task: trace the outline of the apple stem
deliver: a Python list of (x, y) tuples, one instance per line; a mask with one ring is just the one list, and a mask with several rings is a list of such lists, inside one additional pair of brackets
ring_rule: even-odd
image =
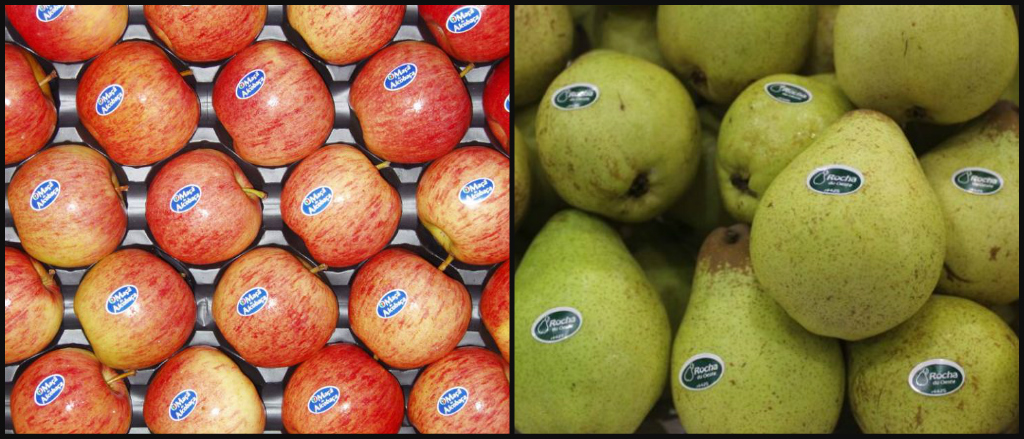
[(246, 194), (255, 196), (261, 199), (263, 199), (266, 197), (266, 193), (261, 191), (256, 190), (251, 188), (243, 188), (243, 192), (247, 193)]
[(390, 161), (386, 161), (377, 165), (376, 167), (378, 170), (382, 170), (386, 168), (390, 167), (391, 163)]
[(193, 74), (194, 73), (190, 70), (188, 70), (180, 72), (180, 75), (183, 77), (192, 76)]
[(445, 271), (448, 267), (454, 260), (454, 256), (449, 254), (449, 255), (445, 261), (438, 267), (441, 272)]
[(130, 188), (129, 186), (124, 185), (120, 185), (116, 187), (115, 190), (119, 192), (128, 192)]
[(56, 271), (54, 269), (50, 269), (46, 271), (49, 273), (47, 274), (52, 277), (56, 275)]
[(132, 370), (121, 374), (113, 378), (112, 378), (106, 382), (108, 386), (112, 385), (117, 382), (128, 377), (134, 376), (136, 373), (136, 371)]
[(474, 63), (470, 63), (466, 67), (460, 74), (460, 78), (463, 78), (476, 67)]
[(329, 268), (326, 264), (321, 264), (317, 266), (309, 270), (313, 274), (317, 274)]
[(39, 82), (39, 86), (41, 87), (47, 84), (58, 76), (56, 71), (52, 71), (44, 78), (40, 81)]

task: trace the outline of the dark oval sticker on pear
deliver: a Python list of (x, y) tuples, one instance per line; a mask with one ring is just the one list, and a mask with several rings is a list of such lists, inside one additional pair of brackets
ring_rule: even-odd
[(531, 327), (531, 334), (536, 341), (546, 344), (552, 344), (564, 341), (574, 336), (580, 331), (583, 320), (582, 315), (577, 309), (566, 307), (561, 307), (548, 310), (540, 315)]
[(679, 381), (683, 388), (692, 391), (700, 392), (711, 388), (720, 382), (725, 372), (725, 363), (719, 356), (712, 354), (698, 354), (685, 362), (679, 373)]
[(566, 111), (576, 110), (589, 107), (596, 103), (600, 96), (599, 88), (595, 85), (586, 83), (578, 83), (566, 86), (559, 89), (553, 94), (551, 103), (556, 108)]
[(938, 397), (953, 394), (960, 390), (966, 382), (966, 376), (963, 368), (955, 362), (947, 360), (936, 359), (924, 362), (916, 366), (909, 375), (909, 383), (912, 390), (919, 394), (930, 397)]
[(991, 170), (983, 168), (967, 168), (956, 171), (953, 175), (952, 181), (955, 186), (961, 190), (970, 194), (983, 196), (994, 195), (1000, 192), (1004, 185), (1004, 180), (1001, 175)]
[(794, 84), (782, 82), (774, 82), (765, 85), (765, 91), (772, 99), (785, 104), (805, 104), (811, 102), (813, 98), (813, 94), (809, 90)]
[(810, 173), (807, 179), (807, 187), (812, 191), (820, 194), (829, 195), (850, 195), (859, 191), (862, 187), (864, 183), (864, 178), (861, 172), (851, 167), (840, 165), (830, 165), (816, 169)]

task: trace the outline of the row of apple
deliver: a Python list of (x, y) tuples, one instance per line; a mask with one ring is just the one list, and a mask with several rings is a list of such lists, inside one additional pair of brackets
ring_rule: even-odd
[[(448, 55), (465, 62), (491, 62), (508, 56), (509, 6), (434, 5), (420, 7), (419, 13), (441, 47), (411, 40), (387, 46), (402, 24), (405, 9), (403, 5), (335, 6), (288, 6), (289, 22), (319, 57), (328, 63), (351, 64), (372, 56), (353, 82), (348, 103), (360, 121), (366, 148), (383, 160), (402, 163), (422, 163), (437, 159), (455, 148), (470, 126), (472, 104), (464, 82)], [(6, 10), (11, 24), (34, 52), (54, 62), (80, 62), (95, 58), (80, 77), (75, 104), (82, 124), (117, 164), (143, 167), (166, 159), (185, 146), (199, 125), (200, 111), (197, 95), (183, 78), (192, 72), (178, 70), (162, 49), (146, 41), (128, 41), (115, 45), (127, 27), (127, 5), (7, 5)], [(226, 5), (197, 6), (153, 5), (144, 8), (151, 29), (181, 60), (207, 62), (233, 57), (221, 69), (213, 88), (213, 107), (242, 159), (259, 166), (284, 166), (305, 158), (325, 142), (333, 127), (336, 105), (320, 74), (300, 51), (284, 42), (264, 41), (250, 45), (266, 21), (266, 6)], [(51, 137), (57, 123), (48, 77), (32, 54), (9, 43), (5, 47), (5, 164), (18, 163), (41, 149)], [(496, 68), (485, 93), (485, 110), (491, 131), (507, 152), (509, 109), (508, 64), (507, 59)]]
[[(149, 382), (144, 408), (146, 425), (156, 433), (263, 432), (266, 412), (254, 386), (228, 357), (212, 347), (193, 347), (177, 353), (191, 336), (196, 323), (196, 301), (188, 284), (174, 268), (151, 252), (127, 248), (105, 258), (89, 270), (74, 296), (74, 310), (94, 353), (75, 348), (56, 349), (34, 360), (16, 381), (11, 397), (12, 422), (19, 433), (124, 433), (131, 424), (131, 403), (121, 378), (113, 369), (133, 372), (165, 362)], [(338, 301), (332, 290), (315, 274), (323, 267), (311, 267), (284, 249), (262, 246), (243, 255), (230, 265), (218, 283), (213, 300), (213, 318), (222, 335), (246, 362), (261, 368), (299, 366), (285, 388), (283, 423), (290, 432), (398, 432), (403, 419), (404, 398), (397, 380), (356, 345), (326, 346), (339, 319)], [(469, 326), (473, 306), (464, 286), (405, 249), (388, 249), (368, 261), (355, 276), (348, 302), (348, 315), (353, 333), (384, 363), (400, 369), (428, 368), (417, 380), (409, 400), (409, 419), (422, 432), (509, 432), (508, 367), (509, 263), (503, 264), (489, 280), (481, 300), (481, 315), (506, 359), (479, 348), (456, 348)], [(52, 277), (41, 264), (14, 248), (5, 247), (5, 364), (31, 357), (46, 347), (60, 330), (64, 307), (63, 297)], [(181, 397), (192, 402), (186, 410), (178, 410)], [(225, 367), (209, 368), (211, 362)]]

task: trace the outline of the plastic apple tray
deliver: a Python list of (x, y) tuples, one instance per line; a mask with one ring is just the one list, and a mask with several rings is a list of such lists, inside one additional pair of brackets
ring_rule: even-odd
[[(285, 381), (294, 368), (260, 369), (245, 362), (220, 335), (212, 316), (213, 294), (219, 275), (232, 261), (210, 266), (190, 266), (175, 260), (157, 247), (146, 224), (145, 211), (147, 185), (163, 164), (186, 152), (201, 148), (212, 148), (226, 153), (236, 161), (256, 188), (267, 193), (263, 203), (263, 224), (257, 239), (248, 249), (270, 245), (285, 248), (315, 266), (300, 238), (283, 224), (279, 205), (283, 185), (294, 165), (276, 168), (261, 168), (246, 163), (230, 148), (231, 138), (217, 120), (212, 107), (213, 83), (217, 73), (227, 61), (192, 65), (182, 62), (155, 39), (143, 16), (141, 6), (131, 6), (128, 27), (121, 40), (149, 40), (163, 48), (179, 70), (191, 69), (195, 76), (185, 78), (199, 96), (201, 111), (199, 127), (186, 147), (175, 155), (152, 166), (126, 167), (111, 163), (121, 182), (129, 188), (125, 195), (128, 219), (128, 231), (119, 249), (141, 248), (155, 253), (185, 275), (194, 292), (197, 303), (196, 327), (186, 346), (208, 345), (218, 347), (236, 361), (257, 387), (267, 409), (267, 432), (283, 432), (281, 412)], [(285, 41), (300, 50), (319, 72), (327, 84), (335, 103), (335, 124), (325, 144), (342, 143), (356, 145), (369, 157), (373, 157), (362, 145), (361, 134), (348, 103), (349, 88), (359, 69), (366, 61), (346, 66), (329, 65), (320, 60), (287, 23), (284, 6), (272, 5), (268, 7), (266, 24), (256, 41), (272, 40)], [(427, 165), (393, 165), (381, 173), (401, 194), (403, 211), (399, 229), (388, 246), (410, 249), (439, 267), (447, 253), (420, 223), (417, 216), (415, 199), (417, 184)], [(56, 133), (46, 147), (72, 143), (85, 144), (103, 153), (102, 148), (80, 123), (74, 105), (77, 82), (90, 62), (68, 64), (56, 63), (37, 57), (46, 72), (57, 71), (60, 79), (51, 82), (59, 115)], [(456, 261), (445, 272), (465, 285), (472, 296), (473, 312), (471, 324), (459, 346), (478, 346), (499, 352), (480, 319), (479, 304), (483, 286), (496, 267), (469, 266)], [(72, 307), (75, 291), (88, 269), (55, 269), (64, 298), (65, 314), (61, 330), (44, 353), (65, 346), (87, 347), (88, 343)], [(504, 153), (487, 128), (482, 103), (485, 82), (494, 63), (475, 66), (464, 78), (473, 102), (472, 123), (459, 146), (489, 145)], [(362, 346), (350, 330), (348, 314), (349, 285), (359, 266), (341, 269), (331, 268), (321, 273), (321, 278), (329, 284), (339, 300), (339, 323), (329, 343), (354, 343)], [(132, 433), (148, 432), (142, 416), (142, 405), (149, 381), (158, 367), (138, 371), (129, 379), (133, 406)], [(417, 40), (435, 42), (422, 23), (414, 5), (407, 7), (402, 27), (392, 41)], [(6, 166), (5, 171), (5, 245), (21, 248), (7, 198), (7, 189), (18, 166)], [(6, 403), (5, 433), (13, 433), (10, 405), (11, 390), (19, 371), (39, 356), (5, 367)], [(390, 370), (403, 387), (407, 403), (410, 390), (420, 370)], [(5, 40), (30, 50), (13, 29), (5, 15)], [(406, 416), (402, 433), (415, 433)], [(453, 61), (461, 71), (467, 64)]]

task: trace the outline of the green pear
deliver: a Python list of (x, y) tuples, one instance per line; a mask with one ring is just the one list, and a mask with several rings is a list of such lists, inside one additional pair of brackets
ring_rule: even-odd
[(598, 41), (597, 32), (599, 25), (600, 15), (598, 9), (603, 7), (596, 5), (568, 5), (572, 15), (573, 21), (583, 32), (587, 36), (588, 42), (591, 47)]
[(515, 111), (515, 123), (518, 128), (523, 144), (528, 153), (528, 160), (531, 165), (531, 196), (530, 215), (526, 217), (519, 231), (534, 235), (547, 223), (551, 216), (567, 207), (565, 203), (553, 188), (539, 163), (539, 156), (535, 133), (537, 106), (533, 105)]
[(681, 322), (689, 301), (696, 263), (694, 256), (684, 240), (676, 230), (666, 225), (653, 222), (633, 227), (625, 227), (623, 234), (627, 246), (636, 260), (644, 271), (649, 281), (658, 293), (667, 312), (670, 325), (671, 334), (675, 333)]
[(1003, 101), (984, 118), (923, 157), (921, 164), (942, 206), (946, 221), (948, 237), (944, 271), (937, 288), (940, 292), (970, 299), (985, 304), (1009, 305), (1019, 299), (1019, 112), (1012, 104)]
[(997, 434), (1008, 430), (1018, 418), (1019, 402), (1019, 341), (1017, 335), (997, 316), (984, 307), (965, 299), (935, 295), (912, 319), (887, 334), (848, 345), (850, 404), (858, 423), (866, 434)]
[[(810, 78), (826, 84), (833, 87), (842, 93), (841, 87), (836, 76), (834, 72), (832, 73), (823, 73), (814, 75), (810, 77)], [(843, 93), (843, 97), (848, 101), (850, 100)]]
[(763, 197), (754, 220), (751, 250), (754, 269), (763, 288), (797, 321), (812, 333), (852, 341), (878, 335), (906, 321), (923, 306), (939, 281), (946, 249), (945, 227), (940, 205), (900, 127), (884, 115), (867, 109), (848, 113), (819, 136), (818, 140), (789, 164), (775, 179)]
[(938, 124), (953, 124), (968, 121), (984, 113), (999, 99), (1015, 72), (1019, 48), (1018, 31), (1012, 8), (1008, 5), (845, 5), (840, 8), (835, 24), (834, 41), (836, 72), (846, 94), (858, 107), (880, 111), (902, 123), (913, 120), (920, 120)]
[(808, 58), (803, 68), (803, 72), (811, 75), (834, 72), (835, 70), (834, 64), (833, 37), (835, 18), (838, 12), (839, 5), (817, 5), (817, 24), (814, 38)]
[(601, 25), (601, 39), (599, 47), (624, 53), (641, 58), (665, 68), (668, 66), (659, 48), (656, 29), (656, 19), (657, 9), (656, 5), (626, 6), (607, 6), (607, 13)]
[(695, 176), (700, 159), (700, 128), (693, 102), (682, 84), (669, 72), (642, 59), (612, 51), (596, 50), (583, 55), (553, 81), (540, 106), (537, 117), (537, 137), (541, 165), (560, 197), (574, 207), (622, 222), (643, 222), (653, 218), (672, 206), (687, 189)]
[(721, 122), (720, 118), (708, 107), (703, 107), (697, 111), (701, 122), (702, 147), (701, 162), (693, 184), (673, 207), (668, 210), (665, 215), (668, 220), (677, 222), (688, 227), (698, 236), (697, 247), (712, 230), (735, 222), (730, 217), (722, 203), (715, 166), (715, 162), (718, 138), (718, 132)]
[(816, 23), (816, 11), (814, 5), (659, 5), (657, 30), (660, 47), (669, 64), (699, 94), (716, 104), (727, 104), (734, 100), (749, 84), (768, 75), (795, 72), (804, 64), (814, 35)]
[(761, 197), (778, 174), (795, 158), (816, 140), (824, 130), (853, 108), (840, 89), (814, 79), (793, 75), (784, 74), (770, 76), (755, 82), (740, 95), (730, 108), (724, 119), (719, 139), (716, 173), (726, 208), (735, 219), (748, 224), (752, 222)]
[(514, 128), (514, 137), (515, 199), (515, 209), (514, 226), (517, 229), (527, 211), (529, 205), (531, 193), (531, 173), (528, 158), (528, 151), (521, 141), (518, 128)]
[(519, 107), (535, 103), (543, 95), (552, 79), (565, 68), (572, 49), (574, 32), (572, 16), (567, 5), (514, 5), (515, 61), (514, 66), (515, 88), (514, 104)]
[(525, 434), (596, 433), (631, 433), (636, 430), (662, 393), (667, 375), (670, 334), (666, 311), (654, 289), (615, 231), (598, 218), (570, 209), (555, 215), (533, 242), (515, 276), (516, 293), (514, 298), (516, 378), (514, 382), (515, 429)]
[(845, 384), (843, 356), (838, 341), (811, 334), (790, 318), (759, 286), (750, 265), (749, 226), (741, 225), (718, 230), (710, 235), (701, 250), (690, 304), (674, 342), (670, 377), (675, 405), (684, 429), (690, 434), (741, 434), (746, 433), (805, 434), (828, 434), (835, 429), (843, 405)]

